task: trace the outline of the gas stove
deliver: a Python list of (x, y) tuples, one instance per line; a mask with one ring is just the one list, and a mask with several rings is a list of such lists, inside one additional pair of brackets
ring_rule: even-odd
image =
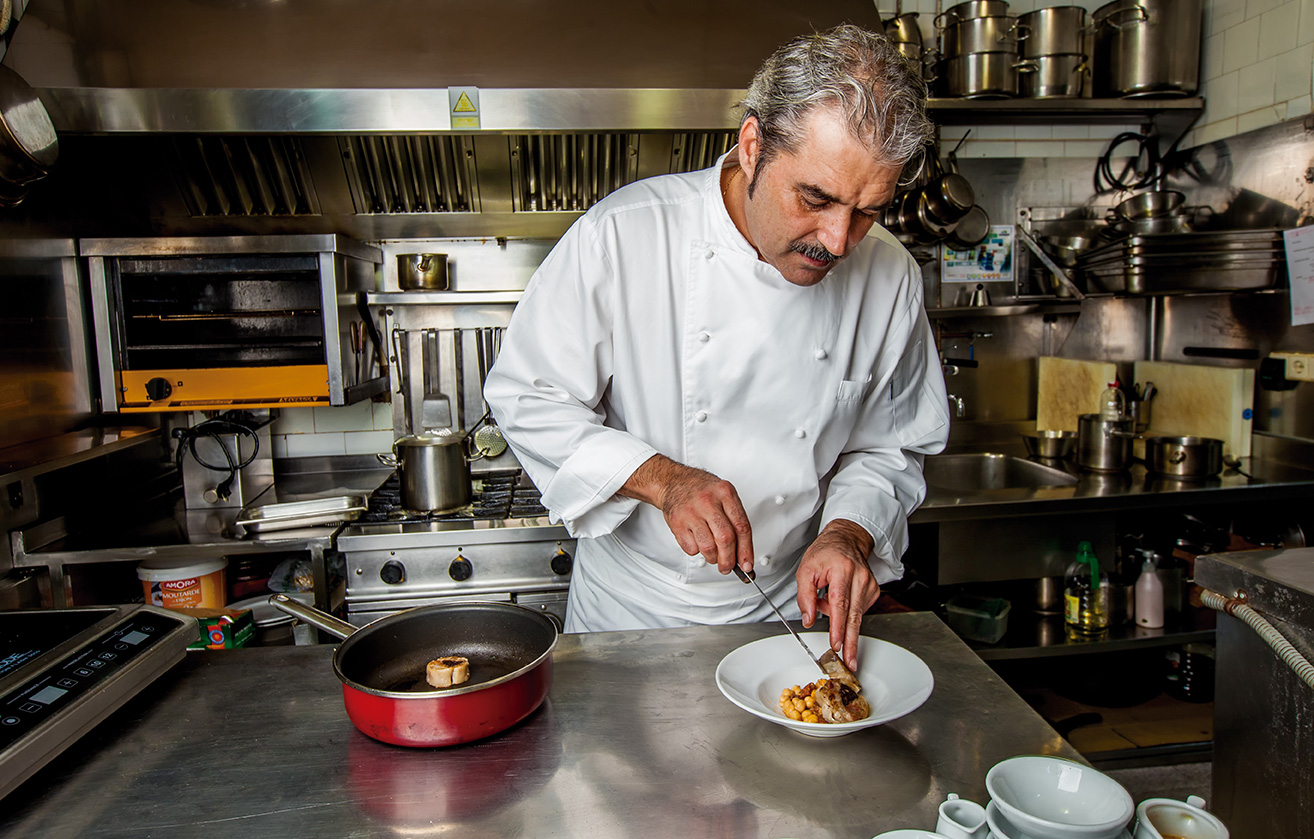
[(563, 619), (575, 544), (563, 525), (551, 523), (536, 488), (520, 470), (479, 473), (473, 482), (471, 504), (443, 513), (406, 511), (401, 505), (399, 476), (393, 475), (371, 495), (366, 512), (339, 533), (335, 546), (345, 557), (347, 572), (346, 595), (347, 620), (359, 625), (406, 608), (460, 600), (494, 600), (520, 603)]

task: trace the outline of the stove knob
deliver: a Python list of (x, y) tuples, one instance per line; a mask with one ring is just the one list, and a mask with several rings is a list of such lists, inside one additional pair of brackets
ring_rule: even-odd
[(166, 398), (170, 396), (172, 392), (172, 386), (169, 381), (163, 378), (158, 377), (150, 379), (146, 382), (145, 387), (148, 398), (152, 401), (158, 401)]
[(382, 581), (388, 584), (398, 584), (404, 582), (406, 577), (404, 564), (391, 559), (383, 564), (380, 571), (380, 577)]
[(571, 555), (560, 548), (552, 559), (550, 565), (553, 572), (558, 575), (565, 575), (570, 574), (573, 566), (573, 559)]
[(449, 576), (456, 581), (464, 581), (470, 578), (473, 574), (473, 566), (468, 560), (458, 553), (457, 558), (453, 560), (449, 567)]

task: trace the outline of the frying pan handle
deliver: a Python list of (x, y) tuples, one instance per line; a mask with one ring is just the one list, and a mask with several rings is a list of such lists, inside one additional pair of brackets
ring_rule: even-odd
[(340, 639), (345, 639), (356, 631), (357, 627), (322, 611), (302, 603), (281, 593), (277, 593), (270, 596), (267, 602), (274, 607)]

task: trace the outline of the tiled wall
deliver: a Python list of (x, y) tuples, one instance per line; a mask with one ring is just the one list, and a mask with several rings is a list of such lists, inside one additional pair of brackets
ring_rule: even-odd
[(394, 440), (391, 407), (388, 403), (376, 403), (367, 401), (348, 406), (282, 409), (271, 428), (271, 441), (275, 458), (288, 458), (329, 455), (371, 454), (390, 451)]

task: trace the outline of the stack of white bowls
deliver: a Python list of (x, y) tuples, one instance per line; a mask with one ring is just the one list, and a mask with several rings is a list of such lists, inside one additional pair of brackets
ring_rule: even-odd
[(1017, 18), (1008, 14), (1008, 3), (1003, 0), (971, 0), (951, 7), (935, 18), (940, 57), (936, 65), (936, 91), (941, 96), (969, 98), (1006, 98), (1018, 95), (1019, 24)]
[(1127, 829), (1136, 811), (1130, 794), (1118, 782), (1091, 767), (1064, 759), (1046, 756), (1019, 756), (1002, 761), (987, 771), (986, 786), (991, 799), (987, 805), (986, 816), (991, 833), (998, 839), (1126, 839), (1131, 836)]
[(1052, 99), (1081, 97), (1083, 93), (1085, 80), (1088, 74), (1086, 10), (1079, 6), (1055, 6), (1041, 9), (1019, 16), (1018, 23), (1020, 61), (1017, 66), (1019, 74), (1019, 92), (1022, 97)]

